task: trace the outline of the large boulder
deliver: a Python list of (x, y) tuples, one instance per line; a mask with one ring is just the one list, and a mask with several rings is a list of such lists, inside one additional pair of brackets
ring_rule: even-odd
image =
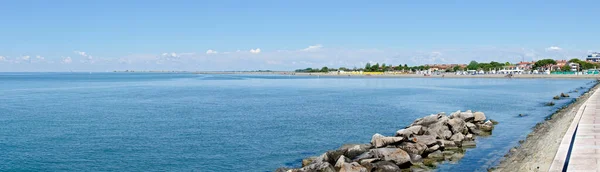
[(463, 134), (461, 133), (458, 133), (454, 134), (451, 138), (452, 141), (457, 142), (462, 142), (464, 139), (465, 138)]
[(306, 158), (302, 160), (302, 167), (308, 166), (309, 165), (313, 163), (321, 161), (322, 163), (322, 156), (316, 157), (318, 156), (314, 156), (312, 157)]
[(277, 172), (286, 172), (291, 171), (293, 170), (286, 167), (281, 167), (279, 168), (278, 168), (274, 171)]
[(353, 159), (353, 158), (366, 152), (370, 149), (371, 145), (369, 144), (345, 144), (347, 145), (343, 145), (339, 150), (345, 150), (345, 152), (346, 153), (342, 154), (348, 158)]
[(344, 163), (339, 170), (339, 172), (368, 172), (368, 170), (367, 169), (356, 162), (353, 162), (349, 163)]
[(410, 154), (414, 154), (419, 155), (423, 154), (426, 149), (428, 148), (426, 144), (418, 142), (416, 143), (408, 142), (404, 142), (396, 146), (399, 148), (405, 151)]
[(404, 140), (404, 137), (387, 137), (377, 133), (376, 134), (372, 136), (371, 144), (376, 148), (379, 148), (384, 147), (388, 145), (393, 144), (400, 142)]
[(377, 172), (397, 172), (402, 170), (395, 164), (391, 162), (387, 161), (379, 161), (372, 164), (372, 168), (368, 171)]
[(494, 127), (493, 123), (489, 120), (483, 123), (484, 124), (480, 124), (479, 123), (478, 128), (481, 130), (485, 132), (490, 132), (492, 131)]
[(464, 120), (465, 121), (469, 122), (473, 121), (474, 117), (475, 119), (475, 115), (473, 115), (473, 113), (469, 111), (465, 111), (467, 112), (462, 112), (458, 114), (458, 118), (460, 118)]
[(424, 126), (426, 127), (430, 125), (431, 124), (439, 122), (441, 119), (442, 121), (444, 117), (447, 118), (445, 115), (439, 114), (433, 114), (422, 118), (420, 118), (414, 121), (409, 127), (415, 126), (418, 125)]
[(357, 156), (352, 159), (353, 161), (357, 161), (359, 162), (365, 159), (373, 159), (374, 156), (372, 152), (370, 151), (366, 152), (365, 152), (362, 154)]
[(481, 133), (481, 132), (478, 127), (478, 126), (472, 123), (468, 122), (467, 121), (466, 125), (468, 129), (469, 133), (475, 134), (476, 135), (480, 135)]
[(334, 168), (330, 163), (326, 162), (317, 162), (319, 163), (314, 163), (308, 166), (302, 168), (298, 171), (307, 172), (335, 172), (335, 170)]
[(453, 118), (448, 121), (448, 125), (453, 134), (459, 133), (463, 133), (466, 127), (465, 121), (463, 119), (459, 118)]
[(320, 159), (321, 158), (323, 162), (328, 162), (330, 164), (335, 164), (340, 157), (345, 153), (345, 150), (331, 150), (333, 151), (328, 151), (322, 155), (321, 155)]
[(369, 152), (373, 153), (373, 154), (375, 158), (379, 158), (385, 161), (391, 161), (395, 163), (397, 165), (402, 165), (410, 162), (411, 159), (409, 154), (405, 151), (401, 149), (397, 148), (376, 148), (378, 149), (373, 149)]
[(425, 153), (428, 153), (426, 154), (434, 152), (440, 149), (441, 147), (442, 146), (435, 144), (437, 145), (434, 145), (430, 147), (428, 147), (425, 151)]
[(345, 163), (350, 162), (352, 161), (342, 155), (337, 161), (334, 166), (335, 169), (339, 171), (339, 170), (344, 164)]
[(482, 122), (486, 120), (486, 117), (484, 113), (482, 112), (476, 112), (472, 114), (474, 115), (474, 122)]
[(429, 146), (433, 145), (437, 143), (436, 137), (431, 135), (417, 135), (419, 136), (415, 136), (409, 140), (419, 143), (422, 143), (428, 146)]
[(426, 135), (430, 135), (436, 137), (436, 138), (447, 139), (445, 138), (447, 134), (448, 133), (443, 133), (446, 131), (450, 132), (449, 138), (452, 134), (447, 125), (447, 123), (449, 119), (446, 116), (445, 118), (441, 118), (438, 122), (431, 124), (428, 126), (425, 132)]
[(420, 125), (415, 125), (404, 129), (399, 130), (396, 132), (396, 136), (399, 137), (403, 137), (408, 138), (413, 136), (414, 135), (422, 135), (424, 132), (423, 127)]

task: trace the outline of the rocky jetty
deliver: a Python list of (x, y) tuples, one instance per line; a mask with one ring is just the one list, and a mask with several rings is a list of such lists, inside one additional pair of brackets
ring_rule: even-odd
[(432, 170), (439, 162), (446, 161), (457, 161), (464, 156), (465, 148), (472, 148), (476, 146), (474, 140), (476, 136), (490, 135), (496, 122), (492, 120), (488, 120), (483, 112), (473, 112), (469, 110), (464, 112), (458, 111), (448, 116), (444, 113), (433, 114), (416, 120), (406, 128), (398, 130), (393, 136), (385, 136), (377, 133), (373, 135), (370, 144), (349, 144), (341, 146), (339, 149), (328, 151), (317, 157), (310, 157), (302, 160), (302, 167), (297, 169), (290, 169), (283, 167), (276, 170), (276, 172), (309, 172), (313, 171), (326, 172), (365, 172), (376, 171), (380, 172), (409, 171), (425, 171)]

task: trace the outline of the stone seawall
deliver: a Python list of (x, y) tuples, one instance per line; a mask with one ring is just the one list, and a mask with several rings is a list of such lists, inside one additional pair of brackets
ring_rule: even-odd
[(302, 168), (292, 169), (284, 167), (277, 169), (276, 172), (307, 172), (311, 171), (330, 172), (340, 171), (341, 172), (365, 172), (372, 171), (387, 172), (407, 170), (418, 171), (427, 171), (435, 168), (439, 162), (446, 161), (458, 161), (463, 157), (466, 148), (472, 148), (476, 147), (474, 140), (477, 136), (486, 136), (490, 135), (496, 122), (492, 120), (488, 120), (483, 112), (473, 112), (469, 110), (464, 112), (458, 111), (448, 116), (444, 113), (433, 114), (416, 120), (406, 128), (398, 130), (394, 136), (384, 136), (377, 133), (372, 136), (371, 143), (367, 144), (349, 144), (341, 146), (339, 149), (328, 151), (317, 157), (310, 157), (302, 160)]

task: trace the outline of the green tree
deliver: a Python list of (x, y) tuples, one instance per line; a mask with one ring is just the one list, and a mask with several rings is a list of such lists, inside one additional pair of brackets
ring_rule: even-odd
[(509, 62), (505, 62), (505, 64), (503, 65), (507, 66), (511, 66), (511, 63)]
[(371, 66), (371, 70), (370, 71), (374, 72), (379, 71), (379, 63), (375, 63), (377, 64)]
[(453, 67), (453, 71), (457, 71), (461, 70), (461, 67), (457, 65), (458, 66), (455, 66)]
[(569, 65), (565, 65), (561, 67), (561, 70), (564, 71), (571, 71), (571, 67)]
[(471, 61), (467, 67), (467, 69), (472, 70), (477, 70), (479, 67), (479, 63), (475, 61)]
[(370, 63), (366, 63), (364, 70), (367, 72), (369, 72), (371, 69), (371, 64)]
[(541, 60), (540, 60), (536, 62), (535, 63), (533, 67), (536, 68), (541, 68), (539, 67), (547, 68), (552, 67), (550, 66), (555, 65), (557, 64), (555, 60), (551, 59), (543, 59)]
[(571, 59), (567, 62), (579, 63), (583, 62), (581, 60), (577, 58), (572, 58), (574, 59)]
[(321, 72), (328, 72), (329, 71), (328, 67), (324, 66), (326, 67), (322, 67), (320, 71)]

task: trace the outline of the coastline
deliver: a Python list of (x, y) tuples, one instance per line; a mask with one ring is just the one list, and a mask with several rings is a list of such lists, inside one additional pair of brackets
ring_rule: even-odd
[(520, 145), (510, 150), (501, 161), (499, 165), (488, 170), (489, 171), (507, 172), (518, 171), (549, 171), (562, 140), (563, 137), (570, 126), (578, 110), (589, 98), (592, 94), (600, 88), (600, 83), (596, 82), (589, 90), (578, 98), (572, 103), (559, 110), (554, 113), (546, 120), (537, 124), (524, 141), (520, 141)]
[(310, 73), (288, 72), (193, 72), (191, 73), (198, 74), (229, 75), (235, 75), (233, 74), (244, 75), (274, 75), (297, 76), (326, 77), (341, 78), (492, 78), (521, 79), (519, 78), (528, 79), (534, 79), (538, 78), (549, 79), (591, 79), (600, 78), (600, 75), (562, 75), (554, 74), (550, 75), (546, 74), (521, 74), (515, 75), (511, 78), (507, 77), (503, 74), (496, 74), (474, 75), (455, 75), (454, 73), (450, 73), (442, 75), (435, 75), (425, 76), (421, 74), (393, 74), (371, 75), (342, 74), (332, 73)]

